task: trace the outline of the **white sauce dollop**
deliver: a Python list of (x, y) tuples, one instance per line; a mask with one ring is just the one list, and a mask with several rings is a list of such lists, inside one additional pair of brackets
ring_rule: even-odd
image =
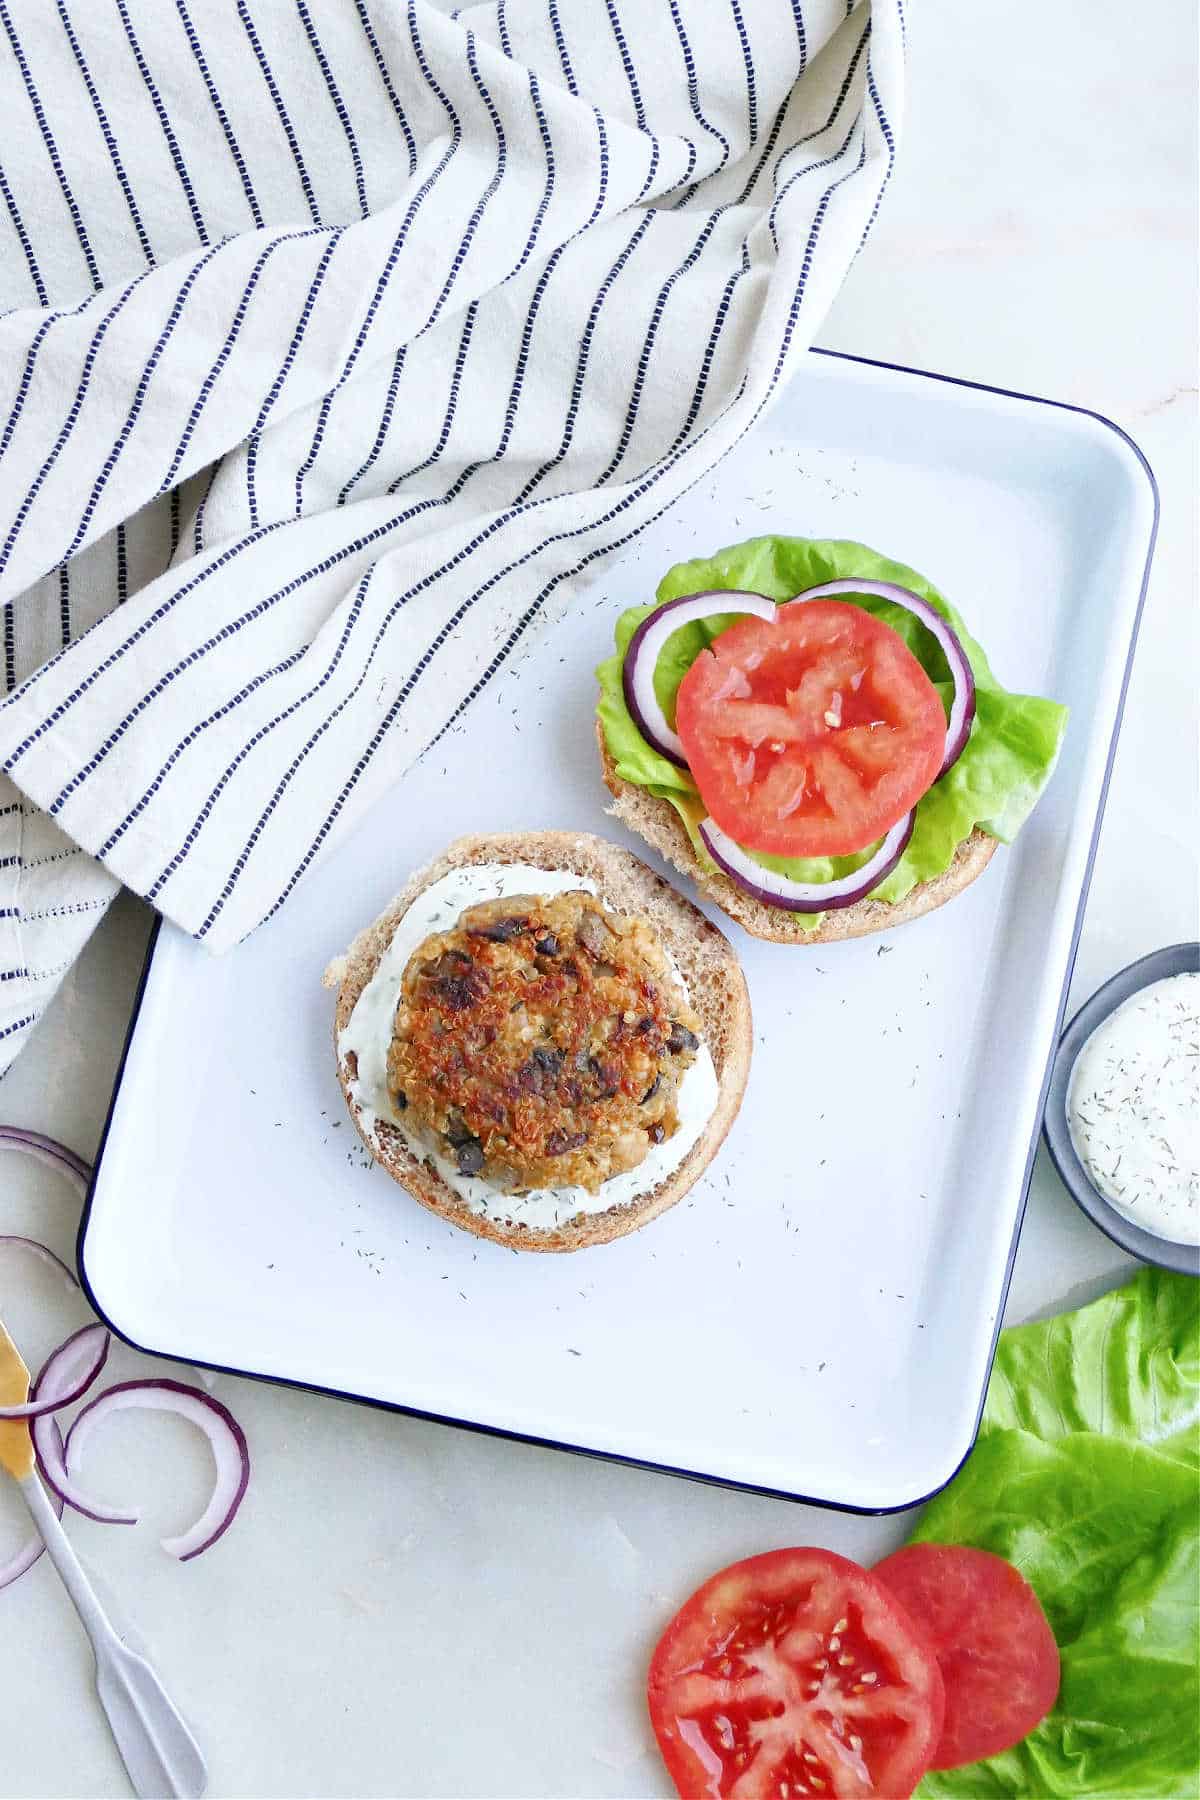
[(703, 1042), (678, 1087), (678, 1130), (661, 1144), (652, 1146), (638, 1167), (612, 1177), (594, 1194), (579, 1186), (534, 1190), (522, 1195), (503, 1194), (478, 1177), (465, 1176), (406, 1129), (404, 1115), (393, 1110), (386, 1080), (386, 1063), (404, 970), (415, 948), (432, 933), (452, 929), (465, 907), (485, 900), (526, 893), (543, 897), (574, 890), (596, 893), (595, 884), (567, 871), (548, 871), (523, 863), (459, 867), (422, 892), (403, 915), (371, 981), (362, 992), (337, 1043), (340, 1058), (356, 1052), (358, 1074), (349, 1091), (360, 1108), (363, 1132), (378, 1145), (375, 1130), (381, 1118), (401, 1132), (417, 1156), (431, 1163), (473, 1212), (507, 1223), (522, 1222), (535, 1229), (550, 1229), (580, 1213), (599, 1213), (631, 1202), (650, 1192), (683, 1162), (716, 1110), (719, 1084), (709, 1048)]
[(1076, 1058), (1068, 1091), (1068, 1122), (1073, 1145), (1093, 1185), (1118, 1212), (1157, 1237), (1185, 1244), (1200, 1244), (1200, 973), (1186, 973), (1155, 982), (1129, 998), (1095, 1029)]

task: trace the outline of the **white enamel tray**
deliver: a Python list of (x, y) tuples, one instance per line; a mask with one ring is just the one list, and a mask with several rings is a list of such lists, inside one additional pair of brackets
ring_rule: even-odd
[[(221, 962), (169, 926), (154, 941), (80, 1240), (80, 1269), (99, 1313), (138, 1348), (549, 1443), (845, 1507), (889, 1511), (922, 1499), (948, 1480), (972, 1444), (1012, 1260), (1070, 974), (1154, 534), (1154, 480), (1131, 441), (1096, 416), (1020, 396), (842, 357), (813, 354), (763, 427), (575, 600), (572, 612), (492, 685), (366, 824), (315, 873), (274, 922)], [(953, 905), (885, 937), (805, 951), (759, 944), (733, 927), (755, 1010), (755, 1054), (746, 1102), (720, 1157), (682, 1205), (617, 1244), (566, 1256), (519, 1255), (465, 1235), (421, 1210), (360, 1151), (332, 1072), (330, 999), (320, 971), (417, 867), (459, 832), (558, 826), (624, 836), (606, 816), (592, 737), (593, 675), (623, 605), (646, 600), (671, 562), (768, 530), (860, 539), (923, 571), (955, 600), (1008, 686), (1062, 698), (1072, 710), (1065, 750), (1051, 786), (1017, 842)]]

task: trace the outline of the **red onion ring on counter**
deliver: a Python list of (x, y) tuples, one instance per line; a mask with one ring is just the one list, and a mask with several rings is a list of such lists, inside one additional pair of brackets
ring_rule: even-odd
[(770, 619), (776, 614), (776, 603), (765, 596), (741, 590), (710, 590), (669, 601), (647, 616), (637, 628), (626, 651), (622, 668), (622, 685), (627, 708), (639, 732), (651, 747), (680, 767), (688, 767), (680, 738), (667, 722), (654, 690), (654, 674), (658, 658), (670, 636), (687, 624), (722, 613)]
[(78, 1281), (74, 1273), (63, 1260), (47, 1246), (32, 1238), (10, 1234), (0, 1234), (0, 1250), (9, 1247), (22, 1248), (61, 1273), (68, 1285), (74, 1289), (78, 1289)]
[(38, 1377), (34, 1393), (27, 1402), (14, 1406), (0, 1407), (0, 1420), (33, 1420), (64, 1408), (80, 1398), (93, 1384), (107, 1359), (111, 1341), (109, 1331), (101, 1323), (83, 1326), (53, 1351)]
[(945, 752), (939, 775), (944, 774), (959, 757), (968, 739), (975, 712), (975, 682), (969, 661), (955, 631), (931, 604), (910, 590), (893, 583), (864, 579), (839, 579), (812, 587), (793, 597), (787, 604), (840, 595), (863, 594), (893, 602), (913, 614), (936, 638), (949, 666), (954, 685), (954, 695), (948, 720)]
[(8, 1149), (25, 1154), (62, 1174), (76, 1190), (81, 1199), (85, 1197), (92, 1173), (91, 1166), (64, 1145), (40, 1133), (9, 1125), (0, 1125), (0, 1150)]
[(705, 818), (698, 827), (700, 837), (714, 861), (738, 887), (768, 906), (788, 911), (814, 913), (848, 907), (869, 894), (900, 861), (914, 829), (914, 812), (909, 812), (889, 830), (871, 859), (854, 872), (831, 882), (799, 883), (760, 865), (710, 818)]
[[(234, 1520), (249, 1482), (249, 1456), (245, 1434), (226, 1407), (204, 1391), (167, 1378), (121, 1382), (105, 1390), (82, 1409), (64, 1439), (55, 1414), (79, 1400), (92, 1387), (108, 1356), (112, 1338), (104, 1325), (96, 1322), (73, 1333), (50, 1354), (32, 1386), (28, 1403), (0, 1409), (0, 1420), (28, 1420), (38, 1468), (61, 1519), (65, 1504), (100, 1523), (135, 1524), (140, 1515), (96, 1501), (75, 1485), (74, 1475), (93, 1430), (111, 1413), (131, 1407), (173, 1411), (198, 1427), (208, 1440), (216, 1466), (216, 1480), (205, 1511), (185, 1533), (163, 1540), (163, 1548), (180, 1560), (190, 1560), (215, 1543)], [(13, 1126), (0, 1126), (0, 1148), (25, 1154), (64, 1175), (82, 1199), (86, 1197), (92, 1173), (90, 1166), (67, 1147), (44, 1135)], [(35, 1256), (59, 1272), (73, 1289), (79, 1285), (71, 1268), (39, 1240), (14, 1234), (0, 1234), (0, 1248), (17, 1247)], [(38, 1560), (45, 1546), (35, 1536), (0, 1567), (0, 1590), (14, 1582)]]
[[(6, 1563), (0, 1565), (0, 1590), (8, 1587), (34, 1566), (44, 1552), (45, 1546), (39, 1534), (35, 1533)], [(51, 1493), (51, 1500), (58, 1518), (62, 1519), (63, 1505), (61, 1498)], [(53, 1429), (58, 1438), (58, 1449), (62, 1450), (62, 1440), (56, 1424)]]
[[(216, 1466), (216, 1483), (204, 1512), (188, 1530), (178, 1536), (161, 1540), (163, 1549), (183, 1562), (192, 1559), (215, 1543), (234, 1520), (250, 1478), (247, 1440), (239, 1424), (221, 1403), (199, 1389), (166, 1378), (117, 1383), (88, 1404), (77, 1417), (68, 1434), (63, 1461), (68, 1481), (82, 1464), (84, 1450), (96, 1427), (117, 1411), (132, 1408), (171, 1411), (195, 1424), (208, 1438)], [(78, 1505), (68, 1492), (63, 1495), (72, 1504)]]
[[(64, 1444), (52, 1412), (43, 1412), (33, 1417), (30, 1427), (38, 1469), (46, 1485), (57, 1499), (99, 1523), (135, 1525), (138, 1516), (93, 1500), (73, 1486), (67, 1471)], [(58, 1398), (58, 1386), (65, 1373), (64, 1365), (58, 1361), (63, 1345), (47, 1359), (30, 1390), (33, 1401), (51, 1401), (56, 1407), (69, 1403)], [(89, 1329), (105, 1330), (98, 1326)]]

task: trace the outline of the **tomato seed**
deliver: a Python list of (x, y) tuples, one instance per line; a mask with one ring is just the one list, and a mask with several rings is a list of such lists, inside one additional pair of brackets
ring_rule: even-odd
[(878, 1675), (874, 1672), (868, 1672), (863, 1674), (861, 1678), (864, 1684), (874, 1684), (878, 1679)]
[(841, 1646), (841, 1637), (835, 1634), (829, 1638), (829, 1648), (831, 1652), (835, 1652), (839, 1650)]
[(862, 1738), (856, 1734), (851, 1734), (849, 1738), (850, 1747), (857, 1753), (862, 1751)]
[(853, 1667), (854, 1658), (848, 1653), (844, 1653), (838, 1657), (838, 1663), (840, 1667)]
[(834, 1629), (834, 1633), (841, 1633), (846, 1631), (848, 1627), (848, 1619), (844, 1617), (835, 1624)]

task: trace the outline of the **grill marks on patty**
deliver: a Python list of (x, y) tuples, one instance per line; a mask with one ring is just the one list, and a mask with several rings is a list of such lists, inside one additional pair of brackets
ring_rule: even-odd
[(542, 899), (523, 895), (467, 908), (453, 930), (430, 937), (415, 951), (405, 971), (388, 1060), (389, 1089), (408, 1126), (466, 1173), (477, 1174), (504, 1191), (580, 1185), (594, 1191), (611, 1176), (637, 1166), (651, 1148), (676, 1132), (678, 1083), (699, 1049), (698, 1023), (651, 927), (644, 920), (610, 915), (597, 899), (580, 891)]

